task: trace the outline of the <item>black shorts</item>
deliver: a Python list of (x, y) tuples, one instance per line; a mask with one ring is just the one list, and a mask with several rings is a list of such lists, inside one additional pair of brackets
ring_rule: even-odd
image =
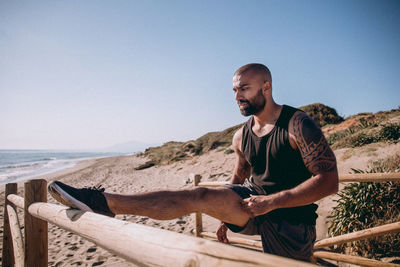
[[(303, 223), (295, 223), (284, 220), (273, 220), (266, 214), (249, 219), (248, 223), (243, 227), (242, 227), (227, 223), (224, 224), (233, 232), (248, 235), (260, 235), (262, 242), (264, 252), (277, 255), (305, 261), (310, 261), (313, 251), (313, 246), (315, 241), (316, 235), (315, 225), (311, 225)], [(225, 185), (239, 195), (243, 199), (248, 198), (252, 195), (259, 195), (259, 194), (255, 187), (247, 180), (241, 185), (239, 184)]]

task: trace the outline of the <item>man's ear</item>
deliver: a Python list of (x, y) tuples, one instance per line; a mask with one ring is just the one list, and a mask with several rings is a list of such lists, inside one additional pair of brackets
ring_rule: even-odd
[(266, 91), (271, 89), (271, 82), (267, 80), (266, 80), (263, 85), (263, 90)]

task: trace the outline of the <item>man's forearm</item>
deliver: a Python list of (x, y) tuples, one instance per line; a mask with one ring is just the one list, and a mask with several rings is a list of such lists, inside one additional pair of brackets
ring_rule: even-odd
[(319, 174), (311, 178), (294, 188), (289, 190), (285, 190), (270, 196), (272, 201), (271, 205), (273, 209), (294, 207), (307, 205), (312, 203), (323, 198), (324, 197), (337, 192), (338, 186), (337, 172), (331, 172), (329, 173)]
[(326, 196), (337, 192), (338, 183), (337, 172), (333, 172), (331, 173), (325, 173), (316, 175), (294, 188), (289, 190), (285, 190), (271, 195), (262, 195), (252, 196), (243, 200), (243, 207), (249, 214), (252, 217), (268, 213), (273, 210), (277, 209), (308, 205)]

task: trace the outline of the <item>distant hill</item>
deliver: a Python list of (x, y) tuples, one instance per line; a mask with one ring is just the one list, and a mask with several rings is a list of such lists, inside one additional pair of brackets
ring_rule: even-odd
[(191, 140), (186, 142), (177, 142), (173, 141), (165, 143), (161, 146), (148, 148), (141, 154), (149, 157), (154, 164), (160, 164), (169, 163), (182, 160), (196, 156), (217, 148), (225, 150), (229, 153), (230, 151), (228, 148), (231, 144), (234, 133), (243, 125), (240, 124), (219, 132), (211, 132), (206, 134), (195, 140)]
[(324, 105), (320, 103), (316, 103), (308, 105), (298, 108), (305, 112), (310, 116), (322, 127), (329, 124), (337, 124), (343, 121), (343, 117), (339, 116), (334, 108)]
[[(320, 124), (325, 135), (332, 148), (336, 148), (360, 146), (374, 142), (397, 142), (400, 137), (400, 110), (398, 109), (389, 111), (379, 112), (375, 114), (369, 113), (363, 113), (349, 117), (346, 120), (337, 114), (336, 110), (328, 106), (318, 103), (299, 107)], [(191, 158), (194, 156), (203, 154), (211, 150), (217, 149), (226, 153), (231, 153), (234, 151), (230, 147), (234, 133), (244, 124), (240, 124), (218, 132), (211, 132), (204, 135), (195, 140), (191, 140), (186, 142), (168, 142), (160, 146), (147, 148), (141, 155), (146, 156), (151, 160), (146, 166), (151, 166), (159, 164), (166, 164)]]

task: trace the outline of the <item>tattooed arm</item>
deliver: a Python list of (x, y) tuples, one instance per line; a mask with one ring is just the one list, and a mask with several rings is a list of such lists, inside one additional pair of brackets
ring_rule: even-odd
[(294, 188), (289, 190), (285, 190), (268, 196), (253, 196), (244, 200), (243, 205), (251, 216), (255, 216), (267, 213), (275, 209), (307, 205), (312, 203), (326, 196), (337, 192), (338, 188), (338, 175), (335, 156), (328, 144), (321, 130), (311, 118), (303, 112), (298, 111), (293, 116), (289, 124), (289, 128), (290, 142), (292, 147), (300, 151), (304, 164), (311, 173), (312, 177)]

